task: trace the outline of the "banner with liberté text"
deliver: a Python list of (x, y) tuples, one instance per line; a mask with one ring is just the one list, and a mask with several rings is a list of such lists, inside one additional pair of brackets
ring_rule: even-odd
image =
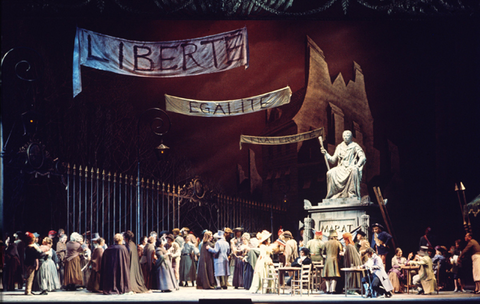
[(317, 129), (302, 133), (292, 135), (280, 136), (255, 136), (241, 135), (240, 142), (240, 149), (242, 149), (242, 144), (245, 143), (249, 144), (270, 145), (280, 145), (285, 144), (296, 143), (308, 140), (322, 136), (323, 138), (323, 127)]
[(164, 42), (142, 41), (129, 40), (110, 36), (77, 27), (74, 46), (73, 59), (73, 98), (82, 91), (81, 66), (126, 75), (141, 77), (182, 77), (220, 72), (243, 66), (248, 69), (249, 58), (247, 30), (245, 26), (244, 28), (205, 37)]
[(235, 100), (219, 101), (203, 101), (178, 97), (165, 94), (166, 108), (167, 111), (178, 113), (191, 116), (210, 117), (224, 117), (240, 115), (252, 113), (280, 106), (289, 103), (291, 98), (292, 92), (289, 86), (280, 89), (260, 95)]

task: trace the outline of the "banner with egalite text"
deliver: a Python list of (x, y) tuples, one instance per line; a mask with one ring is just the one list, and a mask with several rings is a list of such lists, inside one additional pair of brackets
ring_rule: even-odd
[(277, 107), (289, 103), (291, 98), (292, 92), (289, 86), (287, 87), (257, 96), (234, 100), (222, 101), (205, 101), (182, 98), (165, 94), (166, 110), (169, 111), (191, 116), (212, 117), (221, 117), (241, 115), (260, 111), (271, 108)]
[(205, 37), (183, 40), (163, 42), (139, 41), (130, 40), (109, 36), (81, 28), (77, 28), (74, 46), (73, 59), (73, 98), (82, 91), (81, 72), (81, 65), (96, 69), (126, 75), (144, 77), (182, 77), (220, 72), (242, 66), (248, 67), (248, 45), (247, 30), (245, 26), (244, 28)]

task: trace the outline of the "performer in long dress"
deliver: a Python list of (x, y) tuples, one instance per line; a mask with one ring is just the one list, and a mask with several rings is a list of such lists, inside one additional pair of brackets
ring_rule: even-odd
[(213, 249), (209, 245), (206, 249), (214, 255), (214, 265), (215, 275), (217, 283), (217, 289), (222, 288), (227, 289), (228, 276), (230, 275), (230, 267), (229, 263), (228, 256), (230, 252), (230, 248), (229, 244), (225, 239), (224, 235), (224, 231), (220, 230), (216, 233), (218, 234), (218, 239)]
[(245, 252), (243, 260), (244, 260), (243, 281), (243, 286), (247, 291), (251, 286), (254, 272), (254, 268), (259, 255), (259, 250), (250, 242), (251, 238), (249, 233), (246, 232), (242, 234), (243, 247), (242, 247), (244, 252)]
[(55, 258), (58, 262), (55, 251), (51, 247), (53, 242), (51, 238), (47, 237), (42, 240), (42, 245), (39, 249), (45, 253), (45, 259), (39, 259), (39, 267), (36, 273), (36, 279), (38, 286), (38, 288), (41, 292), (41, 294), (46, 294), (51, 291), (54, 291), (61, 288), (61, 284), (57, 272), (57, 264), (54, 260)]
[[(164, 246), (167, 251), (168, 251), (174, 271), (176, 280), (176, 285), (178, 285), (179, 281), (179, 273), (181, 254), (181, 248), (174, 235), (170, 234), (166, 237), (167, 242)], [(184, 239), (181, 237), (177, 236), (177, 239)]]
[(149, 289), (155, 289), (158, 284), (158, 280), (154, 269), (156, 258), (155, 252), (155, 248), (154, 244), (156, 240), (156, 236), (149, 236), (146, 244), (144, 248), (140, 262), (141, 267), (146, 288)]
[(185, 239), (185, 242), (181, 251), (180, 268), (180, 286), (183, 286), (183, 282), (185, 282), (185, 287), (188, 286), (188, 282), (190, 281), (193, 287), (196, 279), (196, 271), (195, 258), (199, 253), (198, 249), (196, 245), (196, 237), (192, 234), (188, 234)]
[[(391, 263), (392, 267), (389, 271), (388, 275), (389, 279), (391, 282), (395, 293), (401, 293), (403, 289), (403, 285), (404, 277), (401, 267), (407, 263), (407, 259), (406, 258), (402, 256), (403, 252), (401, 248), (396, 248), (394, 257), (392, 257)], [(410, 253), (409, 258), (410, 259), (413, 255), (413, 253)]]
[(234, 236), (230, 241), (231, 249), (231, 256), (234, 260), (234, 267), (232, 284), (237, 290), (239, 287), (243, 287), (243, 282), (244, 262), (243, 260), (246, 253), (243, 246), (242, 233), (244, 229), (240, 227), (238, 227), (233, 230)]
[[(260, 254), (256, 262), (251, 286), (249, 291), (253, 293), (262, 293), (262, 278), (267, 277), (268, 273), (268, 268), (273, 267), (273, 262), (270, 256), (272, 252), (272, 248), (270, 246), (270, 239), (271, 233), (265, 230), (261, 234), (259, 241), (260, 245), (259, 246)], [(273, 282), (269, 280), (269, 284), (273, 284)]]
[(66, 234), (62, 234), (59, 238), (57, 243), (56, 244), (56, 250), (57, 256), (59, 260), (59, 264), (58, 273), (62, 287), (64, 287), (64, 276), (65, 278), (64, 271), (66, 255), (66, 248), (67, 250), (66, 244), (68, 237)]
[[(172, 253), (164, 248), (164, 247), (160, 240), (157, 244), (157, 247), (155, 253), (156, 256), (154, 270), (157, 281), (157, 285), (155, 289), (160, 290), (163, 292), (170, 292), (179, 289), (172, 264)], [(173, 234), (166, 237), (171, 239), (173, 243)]]
[(82, 255), (86, 249), (82, 247), (83, 242), (83, 238), (78, 232), (73, 232), (70, 237), (70, 241), (66, 245), (65, 270), (65, 283), (66, 289), (72, 291), (76, 290), (76, 286), (83, 286), (83, 281), (81, 267), (80, 259), (80, 255)]
[(342, 136), (344, 141), (337, 146), (333, 156), (331, 156), (322, 146), (321, 153), (325, 155), (327, 161), (332, 164), (337, 163), (337, 166), (331, 169), (327, 173), (327, 199), (356, 197), (360, 199), (360, 183), (362, 176), (362, 171), (366, 161), (365, 153), (361, 147), (356, 143), (352, 141), (353, 137), (351, 131), (345, 130)]
[(197, 279), (196, 283), (197, 289), (215, 289), (215, 284), (214, 271), (213, 258), (212, 254), (208, 251), (207, 247), (213, 247), (212, 239), (213, 240), (212, 232), (208, 230), (204, 232), (203, 240), (200, 252), (200, 255), (198, 263), (198, 268)]
[[(344, 263), (345, 268), (357, 267), (363, 264), (359, 253), (356, 249), (354, 245), (353, 238), (352, 234), (348, 233), (344, 233), (343, 238), (345, 242)], [(361, 276), (360, 272), (349, 272), (345, 274), (345, 287), (354, 288), (361, 288)]]
[(129, 269), (130, 267), (130, 275), (131, 291), (138, 293), (142, 293), (149, 292), (145, 284), (139, 259), (137, 245), (133, 242), (134, 236), (133, 232), (128, 230), (124, 233), (125, 243), (129, 252), (130, 262)]
[(87, 286), (87, 290), (94, 292), (101, 292), (100, 288), (101, 270), (101, 264), (104, 251), (103, 247), (105, 243), (105, 241), (103, 238), (95, 236), (92, 240), (94, 247), (90, 261), (91, 270), (91, 274)]

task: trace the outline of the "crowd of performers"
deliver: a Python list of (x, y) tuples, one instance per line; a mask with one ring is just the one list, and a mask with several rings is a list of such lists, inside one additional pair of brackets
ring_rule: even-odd
[[(341, 292), (343, 288), (365, 288), (367, 296), (382, 296), (389, 297), (395, 292), (402, 292), (405, 281), (402, 265), (415, 265), (420, 266), (412, 280), (419, 294), (431, 294), (437, 288), (436, 284), (445, 284), (452, 279), (455, 291), (464, 291), (462, 275), (467, 269), (462, 269), (462, 263), (467, 257), (472, 259), (475, 293), (480, 293), (480, 245), (468, 232), (465, 236), (465, 243), (459, 240), (448, 250), (443, 246), (433, 247), (427, 230), (420, 240), (420, 249), (415, 256), (412, 252), (405, 258), (401, 249), (396, 247), (390, 270), (386, 272), (386, 257), (391, 247), (391, 237), (380, 224), (373, 224), (371, 241), (366, 238), (366, 234), (360, 230), (340, 235), (334, 230), (330, 231), (326, 241), (321, 231), (314, 232), (314, 238), (305, 243), (300, 239), (296, 241), (291, 232), (280, 229), (276, 240), (271, 244), (271, 233), (265, 230), (255, 234), (244, 232), (243, 228), (225, 229), (214, 233), (206, 229), (197, 237), (186, 227), (158, 233), (153, 231), (136, 245), (132, 231), (115, 234), (113, 244), (106, 245), (105, 240), (96, 233), (85, 237), (75, 232), (68, 236), (62, 230), (49, 232), (45, 238), (40, 239), (38, 233), (20, 232), (7, 236), (4, 248), (3, 290), (25, 289), (25, 295), (42, 294), (61, 289), (71, 291), (81, 288), (105, 294), (147, 293), (153, 290), (168, 292), (179, 290), (179, 286), (194, 286), (198, 289), (226, 289), (230, 286), (236, 289), (242, 288), (254, 293), (262, 293), (262, 279), (269, 275), (269, 267), (298, 266), (320, 262), (323, 266), (321, 292), (328, 294)], [(361, 272), (347, 272), (342, 276), (340, 268), (365, 268), (367, 275), (362, 277)], [(290, 284), (291, 276), (286, 282)]]

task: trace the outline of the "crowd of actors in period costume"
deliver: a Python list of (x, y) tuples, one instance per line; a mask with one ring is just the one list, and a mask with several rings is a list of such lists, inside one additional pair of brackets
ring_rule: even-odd
[[(3, 269), (3, 290), (24, 289), (26, 295), (43, 294), (61, 289), (71, 291), (83, 288), (91, 292), (107, 294), (123, 294), (146, 293), (154, 291), (170, 292), (179, 290), (179, 286), (211, 290), (232, 288), (248, 290), (253, 293), (262, 293), (262, 279), (270, 275), (273, 267), (309, 265), (319, 261), (323, 266), (321, 274), (323, 280), (320, 290), (327, 294), (342, 292), (343, 287), (349, 289), (364, 288), (367, 296), (382, 296), (389, 297), (394, 293), (403, 292), (406, 279), (402, 266), (418, 266), (412, 280), (419, 294), (431, 294), (439, 287), (447, 290), (450, 286), (456, 292), (464, 292), (463, 277), (467, 270), (461, 264), (471, 258), (475, 289), (472, 293), (480, 293), (480, 245), (469, 233), (448, 250), (445, 246), (435, 244), (428, 228), (420, 240), (418, 253), (403, 257), (402, 249), (396, 248), (393, 253), (391, 237), (380, 224), (373, 224), (370, 242), (361, 229), (340, 234), (332, 229), (328, 236), (319, 231), (313, 231), (313, 238), (304, 243), (301, 237), (296, 240), (290, 231), (279, 230), (275, 238), (266, 230), (256, 233), (245, 232), (243, 228), (226, 228), (215, 233), (206, 229), (197, 236), (186, 227), (158, 233), (153, 231), (136, 242), (133, 231), (114, 234), (114, 243), (106, 245), (98, 233), (84, 235), (74, 232), (67, 236), (62, 229), (49, 231), (47, 236), (41, 239), (37, 233), (19, 232), (7, 236), (2, 247)], [(357, 271), (343, 273), (340, 268), (357, 268), (366, 270), (364, 276)], [(394, 254), (388, 271), (386, 267), (388, 254)], [(292, 279), (292, 273), (285, 278), (288, 286)]]

